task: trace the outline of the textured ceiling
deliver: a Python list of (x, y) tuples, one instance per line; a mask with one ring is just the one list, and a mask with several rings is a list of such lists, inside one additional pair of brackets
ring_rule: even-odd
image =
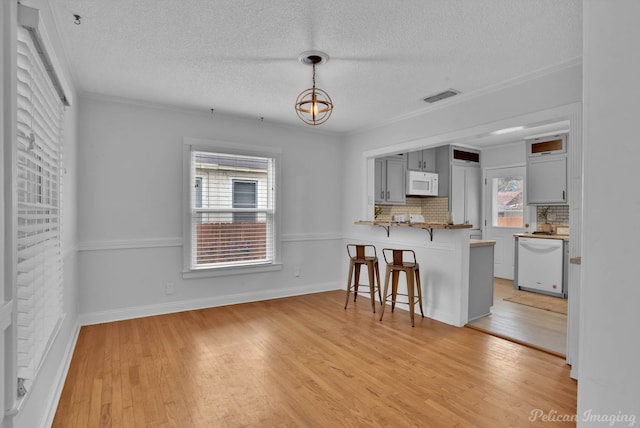
[[(311, 68), (298, 62), (299, 53), (309, 50), (322, 50), (330, 56), (329, 61), (317, 68), (317, 86), (331, 94), (335, 107), (332, 117), (317, 129), (336, 132), (346, 132), (370, 126), (427, 108), (424, 97), (448, 88), (455, 88), (465, 94), (578, 58), (582, 52), (582, 0), (341, 0), (307, 1), (259, 0), (49, 0), (79, 91), (205, 111), (215, 108), (215, 114), (229, 114), (305, 127), (296, 115), (293, 106), (299, 92), (311, 86)], [(73, 13), (81, 15), (81, 25), (74, 25)]]

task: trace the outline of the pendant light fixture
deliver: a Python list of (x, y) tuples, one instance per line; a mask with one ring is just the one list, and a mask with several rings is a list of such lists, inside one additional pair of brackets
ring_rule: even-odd
[(316, 88), (315, 76), (316, 70), (316, 66), (327, 62), (329, 58), (327, 54), (317, 51), (308, 51), (301, 54), (298, 58), (304, 64), (312, 66), (313, 70), (312, 80), (313, 86), (303, 91), (298, 95), (295, 106), (296, 112), (302, 121), (310, 125), (319, 125), (327, 121), (331, 115), (333, 108), (333, 104), (331, 99), (327, 92), (319, 88)]

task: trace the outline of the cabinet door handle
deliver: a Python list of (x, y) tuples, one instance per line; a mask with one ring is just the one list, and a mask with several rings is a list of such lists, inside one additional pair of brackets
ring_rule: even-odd
[(422, 163), (422, 161), (419, 161), (418, 164), (418, 168), (421, 169), (423, 168)]
[(563, 189), (562, 194), (562, 200), (565, 201), (566, 199), (565, 195), (565, 191)]
[(387, 191), (387, 199), (390, 199), (390, 191)]
[(381, 191), (381, 195), (380, 198), (383, 199), (384, 199), (384, 191)]

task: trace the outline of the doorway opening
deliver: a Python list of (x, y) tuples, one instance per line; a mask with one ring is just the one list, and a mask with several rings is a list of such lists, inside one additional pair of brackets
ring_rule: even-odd
[(510, 299), (519, 295), (538, 294), (513, 288), (513, 280), (495, 277), (494, 282), (494, 304), (491, 309), (491, 314), (469, 322), (468, 327), (478, 330), (541, 350), (562, 357), (566, 357), (567, 329), (567, 317), (566, 310), (567, 300), (557, 297), (540, 295), (550, 299), (556, 299), (564, 303), (564, 314), (561, 305), (548, 305), (557, 307), (553, 309), (530, 306), (531, 303), (518, 303)]
[(526, 197), (525, 190), (526, 170), (524, 166), (492, 168), (485, 170), (484, 191), (485, 219), (484, 238), (496, 242), (494, 254), (494, 271), (493, 304), (490, 315), (471, 321), (468, 326), (500, 337), (540, 349), (565, 358), (567, 351), (567, 299), (521, 290), (514, 288), (515, 256), (515, 235), (532, 231), (531, 220), (536, 214), (536, 207), (525, 205)]

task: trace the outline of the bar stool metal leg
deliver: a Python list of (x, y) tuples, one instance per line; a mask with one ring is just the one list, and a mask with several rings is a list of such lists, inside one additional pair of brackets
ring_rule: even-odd
[(381, 304), (382, 304), (381, 285), (379, 268), (379, 264), (376, 259), (376, 261), (374, 264), (375, 272), (375, 276), (378, 286), (377, 285), (378, 297)]
[(389, 282), (391, 274), (391, 270), (388, 266), (385, 272), (385, 283), (381, 301), (381, 308), (380, 321), (383, 321), (382, 320), (386, 306), (386, 304), (389, 294), (388, 295), (389, 289)]
[(418, 294), (418, 298), (419, 306), (422, 317), (423, 319), (424, 317), (423, 304), (422, 300), (421, 283), (419, 268), (416, 268), (415, 271), (416, 282), (416, 286)]
[(415, 327), (414, 314), (415, 297), (414, 296), (414, 279), (413, 272), (405, 271), (406, 278), (407, 282), (407, 287), (409, 307), (410, 316), (412, 327)]
[[(373, 286), (369, 287), (370, 292), (370, 296), (373, 313), (375, 313), (375, 278), (374, 274), (375, 270), (373, 261), (371, 261), (367, 263), (368, 269), (368, 273), (370, 280), (370, 282), (373, 282)], [(378, 287), (379, 289), (379, 284)]]
[[(382, 250), (384, 258), (387, 264), (384, 290), (381, 301), (382, 307), (380, 318), (381, 322), (384, 315), (387, 300), (391, 297), (391, 310), (394, 311), (397, 300), (399, 276), (401, 271), (405, 273), (407, 288), (407, 294), (400, 294), (406, 296), (409, 307), (409, 311), (412, 327), (415, 327), (415, 304), (419, 303), (421, 316), (424, 317), (422, 298), (421, 282), (418, 264), (413, 250), (402, 250), (386, 248)], [(405, 253), (412, 259), (406, 262), (403, 257)], [(391, 291), (389, 294), (389, 282), (391, 279)], [(388, 253), (392, 253), (393, 257), (387, 257)]]
[(346, 299), (344, 309), (346, 309), (349, 301), (350, 294), (354, 269), (355, 262), (352, 260), (350, 260), (349, 271), (347, 285)]

